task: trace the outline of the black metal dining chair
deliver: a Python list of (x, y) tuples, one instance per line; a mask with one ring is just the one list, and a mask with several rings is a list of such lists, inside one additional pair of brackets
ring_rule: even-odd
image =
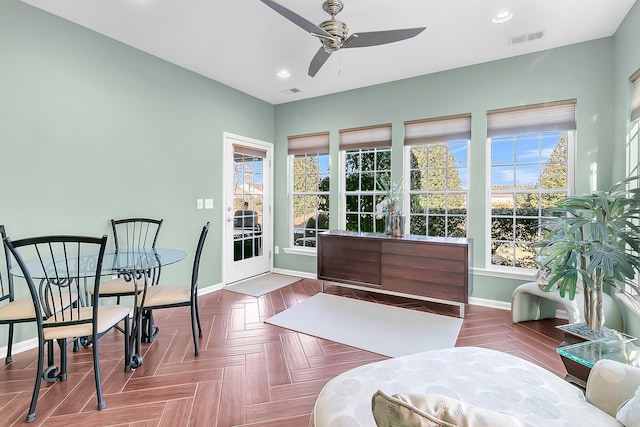
[[(99, 358), (99, 338), (121, 322), (125, 336), (124, 343), (124, 356), (125, 370), (130, 370), (131, 357), (129, 339), (130, 328), (129, 321), (130, 307), (115, 305), (98, 305), (98, 296), (100, 292), (100, 277), (107, 239), (106, 235), (100, 238), (79, 236), (47, 236), (22, 239), (13, 241), (9, 238), (5, 238), (5, 244), (18, 266), (28, 286), (36, 319), (38, 344), (37, 374), (30, 406), (26, 420), (31, 423), (35, 418), (35, 412), (42, 379), (66, 380), (67, 376), (67, 340), (86, 336), (92, 345), (93, 367), (97, 398), (97, 408), (102, 410), (105, 406), (101, 385)], [(78, 296), (83, 294), (88, 286), (92, 288), (91, 298), (87, 306), (81, 304)], [(54, 365), (54, 340), (61, 350), (59, 367)], [(48, 351), (48, 368), (44, 368), (45, 346)]]
[[(200, 234), (195, 253), (190, 286), (168, 285), (159, 284), (148, 288), (144, 301), (144, 311), (150, 312), (154, 310), (177, 307), (190, 307), (191, 313), (191, 321), (192, 333), (194, 344), (194, 353), (197, 357), (199, 354), (198, 342), (196, 334), (196, 325), (197, 323), (199, 337), (203, 336), (200, 320), (197, 295), (198, 289), (198, 278), (200, 261), (205, 241), (211, 224), (207, 221)], [(153, 316), (143, 316), (144, 319), (148, 319)]]
[[(12, 267), (10, 252), (3, 244), (5, 257), (5, 262), (7, 275), (4, 282), (0, 271), (0, 324), (4, 324), (8, 325), (7, 350), (4, 363), (8, 364), (12, 362), (12, 348), (14, 333), (14, 324), (30, 322), (35, 322), (36, 318), (31, 297), (17, 298), (16, 300), (14, 285), (14, 278), (10, 271)], [(4, 225), (0, 225), (0, 235), (3, 241), (7, 237)]]
[[(125, 219), (112, 219), (111, 222), (114, 239), (115, 251), (133, 251), (148, 248), (155, 248), (160, 230), (163, 223), (163, 219), (137, 218), (129, 218)], [(121, 277), (104, 282), (101, 287), (101, 296), (116, 296), (114, 297), (128, 296), (133, 294), (133, 290), (131, 282)], [(160, 273), (160, 266), (153, 276), (152, 286), (158, 283)]]
[[(163, 219), (156, 219), (136, 217), (137, 218), (116, 219), (112, 219), (111, 223), (114, 239), (115, 251), (134, 251), (142, 249), (155, 248), (160, 230), (163, 223)], [(119, 304), (122, 297), (133, 296), (140, 290), (135, 289), (133, 281), (125, 275), (121, 275), (116, 278), (105, 281), (101, 284), (99, 297), (115, 297)], [(152, 286), (157, 284), (160, 277), (161, 269), (159, 266), (150, 271), (146, 272), (147, 278), (138, 278), (139, 283), (146, 279), (146, 285)], [(157, 333), (157, 328), (154, 328), (152, 318), (144, 324), (150, 326), (142, 332), (144, 340), (150, 342)], [(138, 273), (146, 274), (143, 271)]]

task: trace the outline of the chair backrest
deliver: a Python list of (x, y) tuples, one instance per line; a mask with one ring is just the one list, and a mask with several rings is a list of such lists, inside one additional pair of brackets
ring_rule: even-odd
[(137, 218), (129, 218), (125, 219), (112, 219), (111, 221), (114, 238), (115, 250), (123, 249), (124, 250), (130, 249), (155, 248), (160, 230), (163, 222), (163, 219)]
[(198, 278), (199, 268), (201, 256), (206, 238), (210, 227), (210, 222), (207, 222), (205, 226), (202, 229), (197, 246), (194, 258), (191, 287), (191, 293), (193, 297), (197, 293), (198, 283)]
[[(14, 301), (14, 290), (13, 277), (10, 271), (12, 266), (10, 253), (8, 249), (4, 246), (4, 243), (2, 243), (4, 249), (6, 272), (6, 281), (3, 281), (3, 275), (0, 271), (0, 301)], [(5, 226), (0, 223), (0, 236), (3, 242), (7, 236), (6, 233)]]
[[(28, 285), (34, 305), (37, 320), (40, 327), (58, 326), (62, 321), (65, 325), (91, 323), (92, 319), (81, 315), (83, 304), (93, 306), (93, 319), (97, 318), (98, 300), (101, 270), (106, 246), (107, 235), (100, 238), (80, 236), (48, 236), (28, 238), (13, 241), (9, 238), (5, 239), (5, 243)], [(93, 287), (92, 301), (86, 302), (81, 299), (86, 293), (88, 285)], [(42, 322), (49, 319), (46, 324)]]

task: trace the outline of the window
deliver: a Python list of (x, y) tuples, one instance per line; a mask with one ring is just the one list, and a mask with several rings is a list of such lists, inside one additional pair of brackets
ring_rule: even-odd
[(630, 79), (634, 87), (634, 91), (632, 101), (632, 108), (631, 119), (632, 121), (640, 119), (640, 69), (632, 75)]
[(468, 148), (471, 135), (471, 115), (462, 115), (415, 121), (405, 122), (405, 154), (408, 158), (409, 183), (409, 220), (410, 234), (444, 237), (467, 237)]
[(626, 154), (627, 160), (626, 177), (634, 176), (640, 174), (640, 144), (639, 140), (640, 114), (640, 69), (631, 76), (630, 80), (633, 86), (633, 90), (631, 110), (631, 125), (626, 140)]
[(540, 239), (540, 223), (551, 214), (550, 209), (558, 201), (571, 193), (572, 154), (575, 125), (575, 100), (535, 105), (517, 108), (489, 111), (487, 115), (488, 139), (490, 151), (490, 190), (489, 195), (490, 217), (490, 264), (509, 267), (536, 268), (535, 259), (538, 251), (529, 244)]
[(380, 178), (385, 179), (390, 183), (391, 175), (391, 124), (371, 127), (342, 130), (340, 132), (340, 149), (343, 155), (344, 173), (344, 183), (343, 192), (345, 229), (351, 231), (385, 233), (385, 218), (377, 218), (376, 213), (376, 205), (384, 200), (380, 186)]
[[(626, 139), (626, 176), (629, 177), (640, 175), (640, 68), (629, 78), (633, 86), (633, 92), (631, 106), (631, 124)], [(638, 292), (638, 278), (637, 275), (633, 281), (625, 285), (625, 291), (632, 296), (630, 306), (638, 313), (640, 313), (640, 292)], [(632, 189), (638, 186), (638, 181), (632, 181), (628, 184), (628, 188)]]
[(314, 248), (316, 247), (316, 236), (319, 230), (329, 229), (329, 132), (322, 133), (294, 136), (289, 137), (289, 153), (292, 163), (292, 177), (291, 181), (292, 189), (292, 228), (290, 245)]

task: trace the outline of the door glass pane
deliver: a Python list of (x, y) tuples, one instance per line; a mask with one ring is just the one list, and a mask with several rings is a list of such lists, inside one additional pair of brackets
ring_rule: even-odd
[(234, 226), (233, 238), (234, 242), (234, 261), (239, 261), (263, 254), (262, 239), (263, 207), (263, 195), (262, 191), (263, 173), (263, 165), (264, 159), (259, 151), (247, 152), (240, 147), (234, 149), (234, 214), (233, 218)]

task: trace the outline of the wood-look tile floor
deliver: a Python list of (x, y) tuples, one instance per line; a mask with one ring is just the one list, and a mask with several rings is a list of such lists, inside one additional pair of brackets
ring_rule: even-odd
[[(184, 308), (157, 311), (154, 318), (161, 331), (152, 344), (143, 344), (143, 365), (135, 371), (124, 373), (122, 334), (114, 331), (100, 339), (99, 348), (106, 409), (97, 411), (90, 348), (74, 354), (69, 347), (68, 380), (52, 384), (44, 383), (39, 399), (34, 425), (51, 426), (111, 426), (150, 427), (205, 426), (302, 427), (307, 425), (316, 397), (325, 383), (334, 376), (359, 365), (379, 360), (385, 357), (266, 324), (262, 321), (320, 291), (318, 281), (306, 279), (258, 298), (221, 290), (200, 297), (200, 312), (205, 335), (200, 341), (201, 355), (194, 357), (190, 328), (189, 310)], [(567, 321), (547, 320), (512, 324), (509, 311), (469, 305), (456, 346), (480, 346), (510, 353), (531, 361), (562, 377), (567, 373), (555, 351), (563, 336), (553, 327)], [(36, 351), (32, 350), (15, 355), (13, 363), (0, 367), (0, 426), (27, 425), (24, 420), (32, 392), (35, 373)], [(327, 286), (325, 291), (454, 316), (457, 308)]]

